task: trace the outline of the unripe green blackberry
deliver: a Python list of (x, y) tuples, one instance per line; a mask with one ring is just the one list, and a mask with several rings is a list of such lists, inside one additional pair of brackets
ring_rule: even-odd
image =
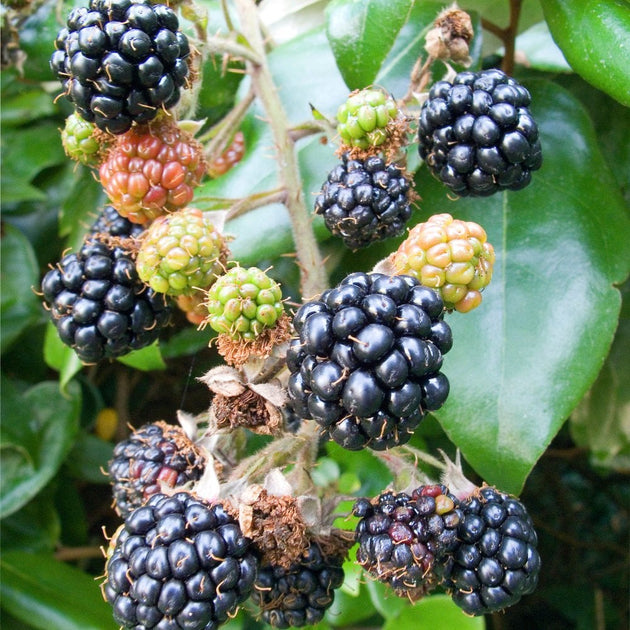
[(66, 154), (70, 158), (87, 166), (96, 166), (99, 162), (103, 147), (96, 136), (97, 129), (95, 125), (82, 119), (79, 115), (73, 113), (66, 120), (64, 128), (61, 132), (62, 144)]
[(366, 149), (383, 145), (388, 138), (387, 126), (398, 117), (398, 109), (393, 98), (383, 90), (375, 88), (367, 88), (352, 93), (346, 101), (339, 108), (337, 114), (338, 125), (337, 130), (344, 144), (349, 147), (356, 147), (360, 149)]
[(411, 229), (407, 238), (392, 255), (391, 260), (395, 273), (413, 276), (426, 286), (436, 289), (442, 295), (446, 309), (454, 309), (460, 312), (467, 312), (477, 307), (482, 301), (481, 291), (491, 282), (495, 254), (493, 246), (487, 242), (487, 235), (482, 227), (476, 223), (454, 219), (450, 214), (445, 213), (435, 215)]
[(157, 292), (175, 296), (191, 294), (196, 288), (207, 288), (223, 271), (221, 256), (224, 240), (221, 234), (199, 209), (187, 208), (174, 213), (158, 217), (146, 231), (139, 250), (136, 265), (139, 277)]
[(264, 272), (255, 267), (245, 268), (235, 267), (217, 279), (208, 292), (206, 303), (209, 314), (207, 322), (217, 333), (229, 335), (232, 339), (249, 341), (254, 340), (266, 329), (273, 328), (284, 311), (280, 286)]

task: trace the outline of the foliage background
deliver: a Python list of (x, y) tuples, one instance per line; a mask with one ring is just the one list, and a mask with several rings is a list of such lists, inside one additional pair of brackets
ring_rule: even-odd
[[(630, 4), (625, 0), (531, 0), (504, 2), (473, 0), (459, 3), (471, 13), (475, 27), (473, 69), (498, 64), (516, 35), (516, 77), (530, 89), (543, 140), (544, 164), (527, 189), (483, 199), (449, 200), (443, 187), (419, 165), (415, 145), (408, 156), (420, 198), (412, 223), (442, 211), (483, 224), (497, 251), (496, 272), (481, 307), (471, 314), (450, 316), (456, 342), (444, 365), (453, 389), (446, 406), (420, 426), (412, 444), (431, 453), (461, 449), (471, 476), (522, 496), (538, 527), (543, 566), (539, 590), (505, 613), (482, 619), (466, 619), (443, 595), (431, 596), (413, 607), (363, 578), (349, 561), (346, 581), (321, 628), (598, 628), (628, 628), (628, 523), (630, 455), (629, 302), (630, 228), (627, 205), (630, 198)], [(116, 362), (86, 368), (58, 342), (33, 287), (67, 247), (76, 247), (105, 198), (90, 172), (65, 158), (58, 133), (70, 110), (47, 66), (60, 21), (72, 3), (32, 2), (24, 8), (2, 4), (2, 246), (1, 250), (2, 404), (0, 491), (2, 621), (6, 629), (105, 630), (116, 628), (94, 578), (102, 573), (103, 526), (111, 534), (118, 525), (104, 474), (114, 444), (132, 427), (163, 418), (174, 423), (177, 409), (198, 413), (209, 405), (207, 388), (194, 380), (220, 360), (207, 346), (210, 336), (178, 320), (159, 345)], [(296, 126), (312, 118), (309, 103), (330, 118), (351, 89), (377, 83), (401, 98), (427, 30), (443, 3), (424, 0), (263, 1), (260, 10), (270, 37), (269, 64), (290, 122)], [(257, 209), (230, 222), (233, 257), (245, 265), (269, 266), (293, 302), (301, 299), (289, 216), (280, 204)], [(244, 160), (225, 176), (207, 182), (197, 191), (195, 205), (207, 210), (278, 185), (272, 139), (259, 104), (254, 104), (241, 124), (248, 148)], [(329, 444), (322, 451), (314, 476), (346, 493), (373, 496), (389, 482), (389, 474), (370, 453), (349, 453)], [(222, 72), (220, 57), (207, 57), (196, 117), (210, 127), (246, 95), (248, 80), (237, 72)], [(312, 221), (333, 283), (350, 270), (367, 270), (397, 246), (397, 240), (351, 255), (316, 218)], [(307, 207), (336, 160), (333, 147), (318, 135), (299, 140), (297, 147)], [(205, 0), (195, 5), (209, 17), (208, 33), (226, 33), (219, 2)], [(260, 626), (245, 611), (227, 625), (230, 630)], [(116, 425), (104, 427), (103, 409), (115, 409)], [(251, 437), (249, 447), (253, 453), (264, 441)], [(502, 34), (494, 25), (514, 27)], [(435, 78), (445, 70), (436, 63)]]

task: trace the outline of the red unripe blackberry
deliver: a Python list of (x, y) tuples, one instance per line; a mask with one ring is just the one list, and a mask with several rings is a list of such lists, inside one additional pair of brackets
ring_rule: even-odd
[(101, 183), (112, 204), (120, 214), (135, 223), (144, 224), (167, 212), (178, 210), (188, 205), (193, 198), (194, 188), (198, 186), (205, 173), (206, 165), (202, 147), (193, 137), (168, 119), (162, 119), (152, 124), (137, 127), (117, 137), (99, 169)]
[(339, 588), (344, 581), (343, 562), (343, 555), (333, 557), (325, 555), (317, 544), (311, 543), (299, 561), (291, 566), (288, 570), (278, 566), (268, 566), (260, 569), (252, 593), (252, 599), (260, 607), (263, 620), (274, 628), (304, 627), (317, 624), (323, 619), (325, 612), (333, 603), (335, 589)]
[(356, 557), (359, 564), (376, 579), (390, 585), (399, 596), (417, 599), (436, 586), (438, 579), (434, 571), (447, 555), (457, 548), (458, 542), (456, 534), (462, 515), (457, 498), (448, 492), (447, 487), (440, 485), (425, 485), (417, 488), (411, 494), (386, 492), (373, 500), (361, 499), (355, 503), (354, 514), (361, 518), (356, 528), (356, 539), (359, 544)]
[(365, 247), (375, 242), (400, 235), (411, 215), (410, 198), (411, 186), (403, 171), (396, 164), (386, 164), (382, 157), (372, 156), (365, 159), (349, 159), (348, 154), (343, 154), (341, 162), (330, 173), (315, 201), (314, 213), (323, 215), (327, 228), (336, 236), (340, 236), (348, 247), (354, 250)]
[(179, 29), (179, 21), (174, 11), (166, 6), (145, 0), (90, 0), (88, 7), (74, 8), (69, 14), (66, 26), (59, 31), (50, 61), (51, 68), (60, 80), (67, 97), (84, 120), (95, 123), (99, 129), (112, 134), (124, 133), (134, 123), (146, 123), (154, 119), (161, 109), (168, 109), (176, 105), (180, 97), (180, 88), (185, 85), (189, 73), (188, 60), (190, 49), (187, 38)]
[(224, 509), (220, 503), (209, 504), (188, 493), (181, 492), (170, 496), (159, 494), (152, 496), (145, 505), (132, 512), (111, 542), (106, 565), (106, 580), (102, 587), (105, 598), (112, 606), (114, 618), (122, 627), (132, 629), (150, 628), (176, 630), (214, 630), (227, 621), (237, 608), (251, 593), (257, 571), (258, 562), (251, 548), (251, 541), (243, 535), (238, 524)]
[(296, 313), (293, 322), (297, 335), (291, 341), (285, 358), (289, 369), (288, 394), (298, 416), (316, 420), (330, 438), (349, 450), (358, 450), (366, 447), (381, 450), (407, 442), (427, 411), (441, 408), (449, 393), (448, 379), (440, 372), (443, 356), (452, 346), (451, 328), (442, 320), (444, 308), (442, 299), (434, 290), (422, 286), (411, 276), (389, 276), (377, 273), (357, 273), (349, 274), (336, 288), (325, 291), (318, 299), (305, 303)]
[(530, 184), (532, 171), (539, 169), (542, 163), (542, 154), (537, 125), (528, 108), (532, 99), (529, 92), (514, 79), (495, 69), (478, 72), (461, 72), (451, 82), (438, 80), (432, 87), (421, 111), (418, 130), (419, 152), (433, 174), (459, 196), (487, 196), (501, 190), (519, 190)]
[(124, 520), (133, 509), (141, 506), (149, 497), (165, 488), (175, 488), (199, 479), (204, 472), (206, 461), (202, 452), (186, 435), (180, 427), (158, 421), (135, 430), (128, 438), (118, 443), (114, 449), (113, 458), (109, 463), (108, 473), (111, 480), (115, 509)]
[(455, 603), (468, 614), (477, 615), (499, 611), (518, 602), (522, 596), (532, 593), (536, 586), (541, 565), (540, 555), (537, 550), (537, 535), (530, 517), (524, 505), (516, 498), (491, 487), (484, 487), (460, 503), (462, 517), (457, 529), (459, 544), (444, 563), (443, 584), (451, 594)]
[(137, 230), (130, 229), (130, 222), (111, 222), (120, 232), (109, 243), (107, 228), (111, 209), (106, 209), (79, 252), (68, 254), (44, 276), (41, 287), (45, 303), (62, 342), (73, 349), (84, 363), (95, 363), (104, 358), (118, 357), (151, 344), (157, 339), (162, 329), (169, 323), (171, 310), (164, 296), (156, 293), (139, 280), (133, 256), (123, 243), (126, 237), (133, 238)]
[(242, 131), (237, 131), (230, 145), (224, 150), (222, 154), (211, 162), (208, 166), (208, 174), (214, 178), (218, 177), (226, 173), (243, 159), (245, 151), (245, 138)]

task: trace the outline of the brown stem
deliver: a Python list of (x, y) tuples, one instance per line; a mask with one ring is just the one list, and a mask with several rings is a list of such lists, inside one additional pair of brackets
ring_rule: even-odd
[(511, 75), (514, 70), (515, 42), (522, 5), (522, 0), (510, 0), (510, 15), (508, 27), (502, 28), (488, 20), (482, 18), (482, 27), (496, 36), (501, 40), (504, 46), (505, 52), (502, 64), (502, 69), (506, 74)]
[(54, 555), (57, 560), (64, 561), (72, 561), (84, 559), (99, 558), (103, 558), (103, 552), (101, 547), (93, 546), (83, 546), (81, 547), (61, 547), (55, 551)]
[(302, 295), (310, 297), (318, 294), (328, 286), (323, 261), (312, 228), (311, 219), (304, 202), (300, 174), (294, 144), (289, 132), (290, 126), (267, 63), (264, 40), (262, 35), (255, 4), (252, 0), (236, 0), (235, 4), (242, 32), (257, 59), (248, 59), (246, 63), (256, 94), (264, 108), (275, 143), (280, 183), (287, 192), (285, 204), (290, 215), (301, 274), (301, 285)]
[(286, 199), (287, 194), (285, 189), (277, 189), (272, 191), (268, 191), (263, 193), (257, 193), (241, 199), (232, 205), (227, 216), (227, 220), (233, 219), (257, 208), (279, 202), (284, 203)]

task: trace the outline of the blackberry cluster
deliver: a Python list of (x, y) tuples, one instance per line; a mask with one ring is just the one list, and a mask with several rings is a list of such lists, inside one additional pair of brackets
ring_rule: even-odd
[(453, 552), (458, 545), (457, 530), (462, 518), (462, 513), (458, 506), (458, 500), (442, 485), (424, 485), (414, 490), (412, 494), (387, 492), (371, 502), (367, 499), (360, 499), (355, 503), (354, 514), (361, 518), (356, 528), (356, 540), (359, 544), (356, 557), (359, 564), (377, 579), (390, 585), (397, 595), (417, 599), (433, 588), (438, 581), (433, 569), (449, 552)]
[(159, 494), (153, 495), (146, 504), (130, 514), (110, 546), (103, 589), (106, 600), (112, 605), (115, 621), (125, 628), (140, 630), (154, 628), (174, 630), (216, 630), (251, 593), (259, 563), (251, 549), (251, 541), (243, 535), (239, 526), (220, 504), (209, 505), (190, 494), (181, 492), (170, 496)]
[(326, 610), (333, 604), (335, 589), (339, 588), (344, 581), (343, 556), (330, 557), (325, 555), (317, 544), (312, 543), (304, 553), (300, 561), (287, 570), (278, 566), (270, 566), (259, 570), (252, 595), (253, 601), (260, 607), (263, 620), (274, 628), (300, 627), (319, 623), (323, 618)]
[(94, 363), (104, 358), (118, 357), (153, 343), (170, 320), (171, 309), (164, 296), (156, 293), (139, 280), (132, 254), (122, 244), (107, 244), (108, 224), (113, 227), (121, 239), (137, 235), (126, 220), (112, 219), (112, 210), (107, 208), (77, 254), (69, 253), (43, 277), (41, 288), (45, 302), (49, 308), (52, 320), (63, 343), (74, 349), (84, 363)]
[(326, 225), (333, 235), (340, 236), (348, 247), (354, 250), (365, 247), (375, 242), (400, 235), (411, 215), (410, 198), (410, 184), (403, 171), (396, 164), (386, 164), (382, 157), (372, 156), (365, 159), (349, 159), (348, 154), (343, 154), (341, 162), (330, 173), (315, 201), (314, 212), (323, 216)]
[(139, 238), (144, 232), (144, 226), (133, 223), (126, 218), (120, 215), (113, 206), (107, 205), (99, 214), (96, 220), (89, 229), (86, 240), (102, 238), (106, 239), (110, 237), (122, 239), (130, 238), (135, 239)]
[(468, 614), (477, 615), (499, 611), (518, 602), (522, 596), (533, 592), (537, 584), (541, 563), (537, 548), (537, 536), (531, 519), (522, 503), (518, 499), (490, 487), (483, 487), (476, 494), (461, 502), (460, 506), (463, 516), (457, 528), (457, 537), (461, 541), (446, 565), (444, 584), (451, 594), (455, 603)]
[(451, 329), (443, 319), (443, 301), (435, 291), (421, 285), (412, 276), (357, 273), (349, 274), (336, 288), (325, 291), (319, 299), (304, 304), (293, 317), (297, 336), (290, 343), (286, 358), (291, 375), (288, 384), (289, 396), (298, 415), (316, 420), (331, 438), (346, 449), (357, 450), (367, 447), (381, 450), (407, 442), (427, 411), (440, 408), (448, 396), (449, 382), (440, 371), (444, 355), (452, 346)]
[(479, 72), (461, 72), (452, 82), (440, 81), (433, 85), (421, 110), (418, 134), (420, 155), (426, 162), (432, 173), (459, 196), (487, 196), (504, 189), (520, 190), (531, 182), (531, 173), (542, 165), (542, 154), (537, 125), (528, 108), (532, 99), (529, 92), (515, 80), (496, 69)]
[(128, 130), (133, 122), (146, 123), (153, 119), (161, 108), (172, 108), (180, 99), (180, 89), (185, 83), (189, 72), (187, 59), (190, 53), (187, 37), (179, 30), (179, 21), (174, 11), (163, 4), (153, 4), (148, 0), (90, 0), (89, 6), (72, 9), (67, 20), (67, 27), (60, 30), (55, 42), (56, 49), (50, 60), (52, 70), (59, 78), (66, 94), (80, 116), (108, 133), (119, 134)]
[(172, 488), (179, 487), (188, 482), (198, 480), (205, 470), (205, 457), (195, 444), (189, 439), (181, 428), (159, 421), (142, 427), (136, 430), (126, 439), (117, 444), (113, 452), (113, 458), (109, 463), (108, 472), (111, 482), (116, 511), (124, 520), (135, 509), (143, 504), (151, 496), (161, 491), (162, 485)]

